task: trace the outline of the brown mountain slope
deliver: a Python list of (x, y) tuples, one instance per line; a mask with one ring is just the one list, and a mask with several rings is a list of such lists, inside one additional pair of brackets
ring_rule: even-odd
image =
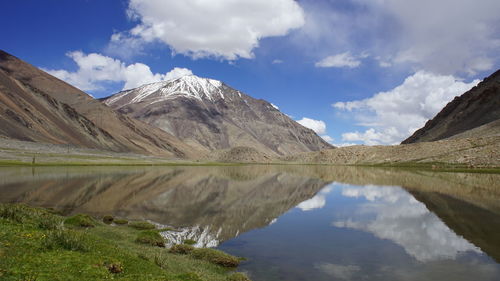
[(31, 89), (22, 84), (17, 80), (12, 78), (0, 68), (0, 135), (16, 139), (59, 144), (64, 143), (71, 143), (80, 146), (95, 148), (110, 148), (117, 147), (124, 148), (107, 132), (99, 128), (93, 123), (85, 117), (77, 112), (69, 105), (62, 103), (42, 92)]
[[(427, 122), (424, 127), (418, 130), (411, 136), (402, 142), (404, 144), (429, 141), (434, 141), (448, 138), (453, 136), (500, 119), (500, 69), (490, 76), (486, 78), (475, 87), (447, 104), (445, 108), (432, 119)], [(499, 123), (492, 123), (497, 125)]]
[(173, 80), (145, 85), (135, 89), (124, 91), (105, 99), (105, 103), (121, 112), (160, 128), (193, 145), (201, 146), (210, 151), (240, 147), (247, 147), (269, 155), (285, 155), (331, 148), (331, 146), (311, 130), (300, 125), (266, 101), (253, 98), (219, 81), (190, 75)]
[(1, 135), (8, 138), (53, 143), (68, 143), (85, 147), (104, 149), (121, 152), (130, 152), (168, 156), (183, 157), (197, 155), (197, 150), (185, 144), (170, 134), (139, 121), (120, 114), (76, 88), (15, 57), (0, 50), (1, 91), (0, 100), (0, 109)]
[(433, 142), (426, 142), (388, 146), (367, 146), (359, 145), (299, 154), (281, 158), (281, 160), (300, 163), (315, 163), (345, 165), (366, 164), (370, 165), (375, 164), (396, 164), (403, 165), (408, 164), (413, 165), (416, 163), (425, 164), (444, 163), (468, 166), (500, 167), (500, 136), (494, 136), (492, 137), (450, 139)]

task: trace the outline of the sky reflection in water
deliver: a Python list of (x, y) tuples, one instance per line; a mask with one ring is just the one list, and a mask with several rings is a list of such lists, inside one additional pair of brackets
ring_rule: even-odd
[(421, 202), (404, 189), (396, 186), (384, 186), (368, 185), (360, 186), (331, 183), (318, 192), (315, 196), (302, 202), (264, 229), (255, 230), (240, 236), (221, 245), (221, 249), (237, 253), (250, 258), (249, 262), (242, 267), (256, 280), (500, 280), (500, 267), (477, 247), (462, 237), (456, 234)]

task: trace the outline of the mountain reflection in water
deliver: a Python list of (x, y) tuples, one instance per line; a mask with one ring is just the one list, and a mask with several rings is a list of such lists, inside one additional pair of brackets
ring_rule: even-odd
[(487, 174), (443, 173), (389, 169), (319, 166), (266, 166), (253, 165), (233, 167), (74, 167), (0, 168), (0, 193), (2, 202), (22, 202), (32, 205), (57, 208), (68, 214), (85, 213), (97, 216), (110, 214), (131, 219), (144, 219), (178, 228), (180, 232), (168, 232), (164, 235), (175, 244), (187, 238), (198, 240), (197, 246), (219, 247), (231, 253), (250, 258), (242, 267), (256, 280), (494, 280), (499, 276), (500, 246), (500, 175)]

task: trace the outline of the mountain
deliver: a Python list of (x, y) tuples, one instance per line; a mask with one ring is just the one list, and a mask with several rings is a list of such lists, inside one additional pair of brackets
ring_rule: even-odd
[[(424, 127), (418, 130), (411, 136), (401, 143), (404, 144), (439, 140), (452, 137), (471, 137), (498, 135), (500, 128), (500, 122), (494, 122), (500, 119), (500, 69), (490, 76), (486, 78), (475, 87), (447, 104), (442, 111), (438, 113), (435, 117), (427, 122)], [(478, 130), (471, 134), (465, 132), (483, 126), (482, 130)]]
[(112, 109), (78, 89), (19, 59), (5, 52), (0, 50), (0, 137), (27, 141), (60, 144), (72, 144), (77, 146), (122, 152), (131, 152), (169, 157), (188, 157), (198, 151), (169, 134), (149, 125), (116, 112)]
[(209, 151), (225, 149), (236, 147), (249, 147), (270, 155), (283, 155), (331, 148), (331, 146), (311, 130), (300, 125), (266, 101), (253, 98), (219, 81), (190, 75), (173, 80), (145, 85), (137, 88), (120, 92), (105, 99), (104, 103), (115, 109), (119, 112), (138, 119), (164, 130), (193, 146), (200, 146)]
[(281, 161), (306, 164), (361, 165), (374, 165), (387, 164), (385, 165), (417, 166), (421, 164), (430, 166), (441, 167), (448, 165), (453, 165), (465, 167), (498, 167), (500, 162), (500, 134), (499, 136), (479, 137), (471, 138), (449, 139), (432, 142), (423, 142), (390, 146), (386, 145), (369, 146), (361, 145), (349, 146), (333, 149), (329, 149), (316, 152), (310, 152), (281, 157)]

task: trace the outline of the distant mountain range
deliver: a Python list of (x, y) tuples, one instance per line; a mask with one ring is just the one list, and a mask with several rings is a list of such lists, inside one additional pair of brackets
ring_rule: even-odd
[(332, 147), (312, 130), (304, 127), (281, 112), (267, 101), (255, 99), (219, 81), (190, 75), (182, 77), (174, 80), (150, 84), (118, 93), (105, 99), (104, 103), (121, 113), (140, 120), (159, 128), (175, 136), (190, 145), (207, 150), (217, 150), (238, 147), (249, 147), (270, 155), (287, 155), (301, 152), (316, 151)]
[(500, 69), (490, 76), (486, 78), (478, 85), (449, 103), (432, 119), (427, 122), (424, 127), (418, 130), (411, 136), (402, 142), (402, 144), (435, 141), (449, 138), (472, 137), (480, 137), (496, 135), (500, 135)]
[(0, 51), (0, 139), (29, 141), (34, 144), (67, 144), (77, 147), (156, 156), (166, 158), (195, 159), (226, 162), (263, 162), (286, 161), (309, 163), (349, 164), (378, 163), (437, 162), (476, 165), (496, 166), (499, 162), (500, 126), (500, 71), (496, 72), (469, 91), (453, 100), (438, 114), (424, 126), (402, 143), (410, 146), (378, 146), (372, 147), (358, 146), (336, 149), (326, 142), (313, 131), (300, 125), (266, 101), (253, 98), (219, 81), (191, 75), (172, 80), (149, 84), (98, 100), (70, 85), (5, 52)]
[(331, 146), (311, 130), (304, 127), (291, 119), (264, 100), (258, 100), (231, 88), (219, 81), (189, 76), (170, 81), (155, 83), (119, 93), (107, 99), (103, 102), (95, 99), (80, 90), (5, 52), (0, 51), (0, 138), (55, 144), (70, 144), (75, 146), (120, 152), (128, 152), (174, 158), (198, 159), (210, 151), (240, 147), (246, 147), (267, 155), (273, 156), (320, 150)]

